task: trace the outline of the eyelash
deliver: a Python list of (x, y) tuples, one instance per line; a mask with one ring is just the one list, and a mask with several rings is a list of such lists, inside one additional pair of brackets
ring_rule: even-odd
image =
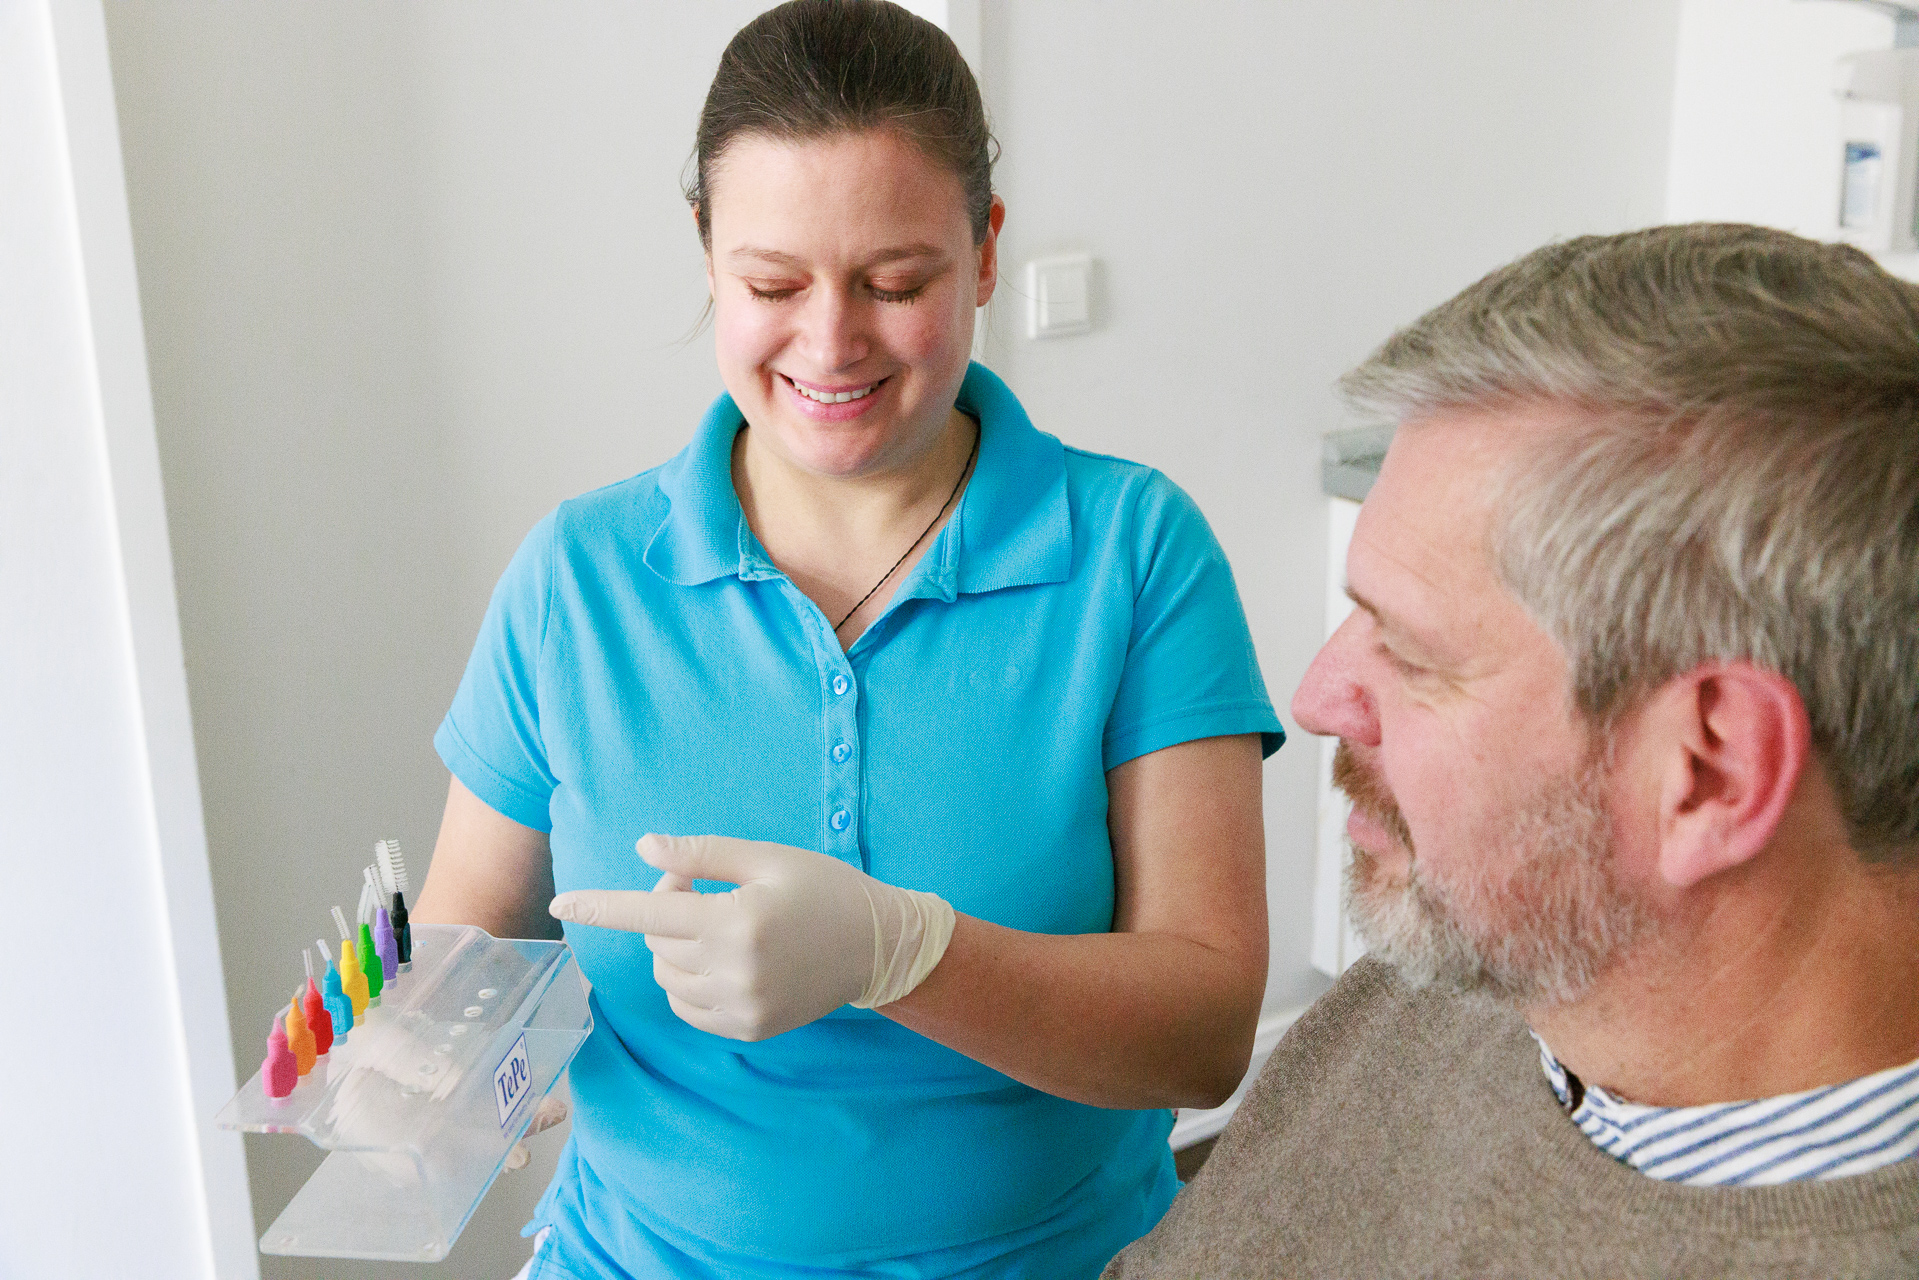
[[(880, 302), (912, 304), (923, 294), (926, 285), (922, 284), (906, 290), (884, 290), (870, 287), (869, 293)], [(798, 288), (764, 290), (748, 282), (746, 286), (753, 297), (761, 301), (777, 302), (786, 300), (799, 292)]]
[(1426, 669), (1408, 661), (1382, 644), (1378, 648), (1379, 653), (1392, 668), (1403, 676), (1412, 677), (1424, 674)]

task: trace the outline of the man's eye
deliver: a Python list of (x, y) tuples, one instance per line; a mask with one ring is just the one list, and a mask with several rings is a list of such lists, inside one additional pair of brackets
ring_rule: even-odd
[(1425, 674), (1427, 669), (1405, 659), (1388, 647), (1381, 644), (1377, 650), (1387, 663), (1396, 671), (1405, 676), (1416, 676)]

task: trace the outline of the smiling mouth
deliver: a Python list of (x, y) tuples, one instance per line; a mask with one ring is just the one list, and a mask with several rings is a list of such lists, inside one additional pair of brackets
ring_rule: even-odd
[(800, 383), (787, 375), (780, 374), (799, 395), (815, 402), (825, 404), (840, 404), (862, 399), (877, 390), (887, 379), (882, 379), (866, 386), (835, 391), (817, 390)]

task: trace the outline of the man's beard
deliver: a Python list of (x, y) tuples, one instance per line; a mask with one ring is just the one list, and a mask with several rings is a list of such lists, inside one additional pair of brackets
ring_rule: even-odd
[(1614, 829), (1604, 801), (1609, 773), (1596, 752), (1567, 775), (1549, 779), (1507, 811), (1503, 829), (1488, 833), (1489, 845), (1462, 851), (1461, 868), (1443, 881), (1421, 877), (1408, 824), (1382, 782), (1343, 740), (1335, 751), (1334, 782), (1360, 811), (1376, 819), (1409, 855), (1404, 881), (1389, 881), (1376, 854), (1355, 846), (1346, 881), (1348, 915), (1367, 946), (1417, 988), (1434, 984), (1519, 1005), (1568, 1002), (1579, 998), (1616, 959), (1655, 931), (1657, 921), (1645, 901), (1619, 882), (1614, 855)]

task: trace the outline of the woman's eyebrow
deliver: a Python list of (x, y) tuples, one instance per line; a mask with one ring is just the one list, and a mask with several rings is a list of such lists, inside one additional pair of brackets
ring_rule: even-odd
[(907, 260), (924, 258), (943, 259), (947, 256), (946, 250), (938, 246), (925, 243), (915, 243), (906, 245), (883, 249), (867, 259), (867, 265), (871, 266)]
[[(929, 243), (912, 243), (881, 249), (865, 258), (864, 265), (868, 267), (916, 259), (944, 259), (947, 255), (946, 249)], [(728, 258), (749, 258), (785, 267), (804, 268), (806, 264), (804, 260), (792, 254), (770, 248), (748, 245), (728, 250)]]
[(796, 256), (773, 249), (750, 246), (745, 246), (730, 250), (727, 256), (731, 258), (751, 258), (783, 266), (800, 267), (804, 265), (803, 261)]

